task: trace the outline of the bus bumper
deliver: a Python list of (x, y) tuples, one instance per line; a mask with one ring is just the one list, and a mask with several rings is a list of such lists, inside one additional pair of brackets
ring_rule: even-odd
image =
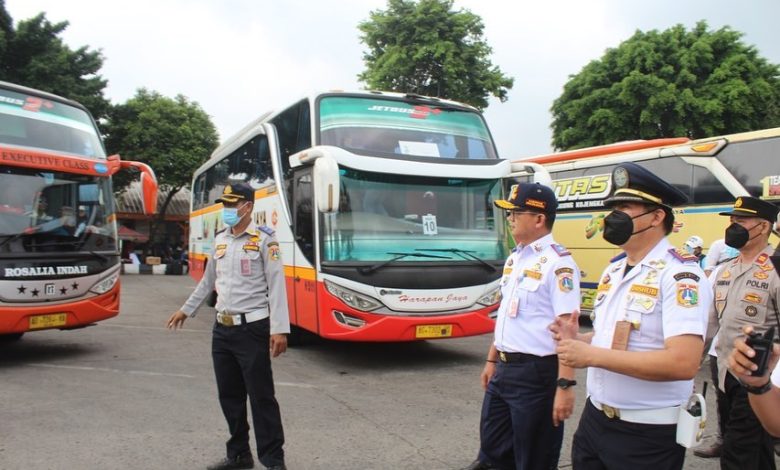
[(26, 305), (4, 306), (0, 307), (0, 334), (9, 334), (50, 329), (70, 329), (88, 326), (96, 322), (116, 316), (119, 312), (119, 282), (117, 282), (113, 289), (103, 294), (83, 300), (75, 299), (70, 302), (53, 305)]
[[(498, 304), (468, 312), (430, 316), (409, 316), (367, 313), (355, 310), (330, 297), (326, 305), (322, 305), (319, 322), (319, 335), (325, 338), (343, 341), (396, 342), (452, 338), (478, 335), (494, 332), (495, 320), (489, 317), (498, 308)], [(362, 322), (362, 326), (356, 326)]]

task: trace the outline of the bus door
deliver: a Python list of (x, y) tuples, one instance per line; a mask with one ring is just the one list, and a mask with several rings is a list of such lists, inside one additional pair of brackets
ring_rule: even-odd
[(312, 173), (312, 167), (307, 167), (295, 172), (293, 183), (293, 199), (292, 210), (294, 242), (293, 267), (294, 276), (293, 283), (295, 312), (291, 312), (291, 321), (298, 326), (313, 332), (318, 332), (316, 286), (315, 239), (314, 232), (316, 212), (313, 202)]

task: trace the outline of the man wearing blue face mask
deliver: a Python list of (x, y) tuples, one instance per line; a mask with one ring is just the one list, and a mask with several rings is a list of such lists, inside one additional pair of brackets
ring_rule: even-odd
[(683, 468), (686, 449), (677, 443), (677, 424), (681, 408), (690, 398), (703, 349), (708, 307), (712, 296), (709, 284), (695, 257), (676, 251), (666, 238), (673, 228), (674, 215), (672, 207), (686, 203), (686, 195), (638, 164), (624, 163), (616, 167), (612, 174), (613, 195), (604, 203), (614, 210), (604, 218), (604, 240), (622, 248), (625, 252), (615, 257), (601, 275), (594, 304), (593, 332), (579, 334), (575, 314), (568, 320), (557, 320), (551, 327), (554, 339), (559, 341), (557, 351), (562, 364), (576, 368), (588, 368), (587, 387), (588, 399), (573, 440), (572, 461), (574, 470), (678, 470)]
[(166, 326), (174, 330), (182, 326), (187, 317), (191, 317), (214, 289), (217, 293), (216, 320), (213, 328), (212, 355), (220, 403), (229, 427), (230, 438), (227, 442), (226, 458), (207, 468), (213, 470), (242, 469), (254, 468), (254, 463), (249, 444), (249, 430), (246, 402), (249, 397), (259, 460), (268, 469), (285, 470), (283, 446), (284, 438), (279, 406), (276, 401), (270, 359), (286, 351), (288, 334), (290, 330), (283, 264), (279, 247), (273, 231), (267, 227), (255, 227), (252, 221), (254, 190), (247, 183), (236, 183), (225, 187), (223, 194), (216, 202), (223, 204), (223, 221), (227, 228), (216, 235), (211, 261), (207, 263), (204, 275), (194, 291), (180, 310), (171, 315)]

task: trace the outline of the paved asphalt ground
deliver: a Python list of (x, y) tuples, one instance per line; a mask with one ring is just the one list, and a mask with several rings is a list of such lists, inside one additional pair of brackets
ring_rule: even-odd
[[(213, 318), (206, 306), (176, 334), (163, 328), (164, 321), (186, 298), (195, 284), (188, 276), (124, 276), (121, 315), (93, 327), (72, 331), (48, 331), (26, 334), (21, 341), (0, 346), (0, 469), (198, 469), (223, 456), (227, 429), (218, 405), (210, 358), (210, 330)], [(290, 470), (329, 469), (455, 469), (468, 465), (478, 449), (478, 421), (482, 394), (478, 380), (490, 339), (489, 335), (473, 338), (400, 344), (341, 343), (321, 340), (290, 350), (274, 362), (275, 379), (285, 427), (287, 460)], [(568, 421), (560, 468), (570, 469), (570, 445), (577, 418)], [(689, 452), (686, 469), (719, 469), (717, 461), (698, 459)], [(576, 418), (584, 401), (584, 374), (579, 374)], [(714, 417), (714, 400), (711, 396), (708, 411)], [(711, 435), (714, 419), (707, 424)]]

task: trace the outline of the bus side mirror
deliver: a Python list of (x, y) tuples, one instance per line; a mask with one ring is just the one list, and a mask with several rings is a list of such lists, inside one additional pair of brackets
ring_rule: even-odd
[[(141, 162), (120, 160), (120, 165), (121, 169), (135, 168), (141, 172), (140, 180), (143, 209), (144, 214), (152, 214), (156, 213), (158, 196), (158, 185), (156, 177), (153, 170), (146, 164)], [(116, 159), (120, 158), (117, 154)], [(112, 159), (113, 156), (108, 158)]]
[(323, 213), (334, 213), (338, 212), (340, 200), (340, 176), (337, 162), (333, 159), (327, 156), (321, 156), (314, 161), (313, 177), (315, 196), (318, 210)]

